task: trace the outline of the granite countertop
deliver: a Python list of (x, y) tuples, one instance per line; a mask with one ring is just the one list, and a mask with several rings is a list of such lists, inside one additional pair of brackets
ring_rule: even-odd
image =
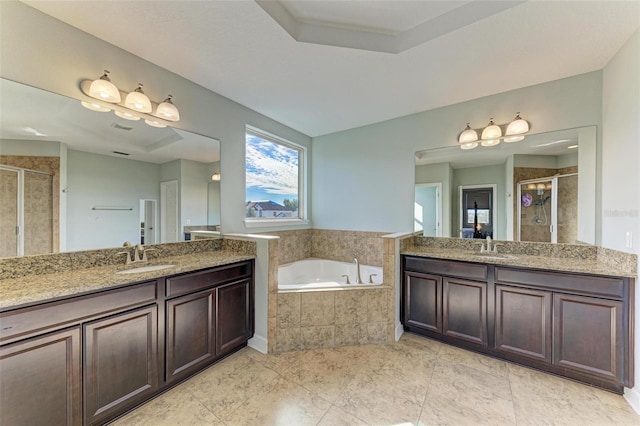
[[(238, 262), (255, 258), (255, 256), (243, 254), (229, 250), (216, 250), (156, 259), (143, 263), (95, 267), (62, 272), (27, 276), (19, 278), (0, 280), (0, 310), (18, 307), (75, 296), (116, 287), (132, 283), (156, 279), (162, 277)], [(175, 266), (164, 269), (142, 273), (118, 274), (119, 271), (160, 264), (171, 264)]]
[(500, 253), (496, 256), (510, 256), (514, 258), (496, 258), (487, 253), (486, 257), (478, 256), (478, 251), (429, 247), (425, 246), (411, 246), (401, 250), (401, 255), (407, 255), (440, 259), (465, 261), (471, 262), (507, 266), (524, 267), (533, 269), (548, 270), (620, 277), (636, 277), (635, 273), (625, 268), (606, 263), (595, 258), (565, 257), (556, 257), (536, 255)]

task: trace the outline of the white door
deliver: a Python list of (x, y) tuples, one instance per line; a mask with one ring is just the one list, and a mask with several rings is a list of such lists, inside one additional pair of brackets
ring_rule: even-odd
[(161, 226), (160, 241), (163, 243), (180, 241), (179, 234), (178, 194), (178, 180), (171, 180), (173, 181), (161, 182), (160, 212), (161, 216)]
[(414, 209), (414, 231), (418, 231), (422, 230), (424, 236), (442, 237), (441, 222), (442, 211), (441, 196), (440, 196), (442, 183), (429, 183), (427, 184), (416, 184), (415, 188)]

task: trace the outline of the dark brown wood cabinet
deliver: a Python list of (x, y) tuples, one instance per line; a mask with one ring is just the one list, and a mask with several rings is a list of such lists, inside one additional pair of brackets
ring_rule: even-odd
[(630, 278), (588, 275), (419, 257), (405, 255), (402, 260), (403, 278), (401, 312), (401, 320), (405, 329), (469, 349), (523, 364), (621, 393), (624, 387), (633, 387), (633, 320), (634, 280)]
[(253, 314), (250, 309), (251, 303), (251, 280), (242, 280), (242, 281), (224, 285), (217, 288), (216, 299), (216, 355), (222, 355), (227, 353), (250, 338), (253, 334)]
[(553, 300), (555, 321), (554, 326), (553, 349), (553, 364), (559, 366), (608, 379), (622, 378), (624, 374), (625, 351), (624, 338), (623, 303), (619, 301), (564, 294), (554, 294)]
[(83, 367), (84, 409), (85, 424), (98, 424), (111, 417), (146, 400), (158, 390), (157, 351), (157, 308), (155, 304), (128, 312), (83, 324), (84, 344), (84, 363)]
[(412, 272), (406, 272), (404, 289), (405, 295), (403, 302), (404, 312), (404, 321), (407, 325), (421, 329), (431, 331), (437, 333), (442, 333), (442, 277), (433, 275), (423, 274)]
[(181, 378), (199, 369), (201, 365), (205, 365), (214, 360), (216, 355), (215, 340), (215, 302), (216, 290), (214, 289), (172, 299), (166, 302), (167, 327), (166, 352), (166, 375), (167, 381), (173, 381)]
[(443, 281), (443, 334), (450, 337), (466, 341), (486, 347), (488, 343), (487, 330), (487, 283), (447, 277)]
[(500, 285), (496, 285), (495, 326), (495, 348), (501, 351), (550, 363), (551, 359), (552, 327), (552, 292)]
[(0, 425), (35, 425), (44, 423), (54, 425), (78, 425), (82, 423), (81, 414), (81, 360), (80, 327), (72, 328), (46, 334), (0, 347)]
[(81, 425), (104, 424), (245, 345), (254, 333), (254, 260), (249, 260), (155, 280), (137, 283), (66, 299), (13, 309), (4, 309), (0, 316), (0, 425), (40, 424)]

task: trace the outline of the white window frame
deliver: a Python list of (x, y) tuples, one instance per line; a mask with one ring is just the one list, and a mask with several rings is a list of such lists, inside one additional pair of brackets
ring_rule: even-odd
[[(304, 225), (308, 224), (307, 211), (307, 148), (278, 136), (246, 124), (245, 131), (245, 150), (246, 148), (246, 134), (250, 134), (287, 147), (295, 150), (299, 152), (298, 165), (298, 217), (294, 218), (244, 218), (244, 223), (247, 228), (263, 227), (282, 227)], [(245, 166), (245, 195), (246, 193), (246, 164)], [(245, 153), (245, 162), (246, 160), (246, 151)]]

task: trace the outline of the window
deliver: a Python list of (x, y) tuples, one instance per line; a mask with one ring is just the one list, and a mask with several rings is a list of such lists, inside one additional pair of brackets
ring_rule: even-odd
[(245, 217), (248, 222), (266, 220), (280, 220), (303, 219), (303, 175), (302, 171), (304, 148), (257, 130), (246, 128), (246, 152), (245, 157), (246, 179), (246, 194)]

